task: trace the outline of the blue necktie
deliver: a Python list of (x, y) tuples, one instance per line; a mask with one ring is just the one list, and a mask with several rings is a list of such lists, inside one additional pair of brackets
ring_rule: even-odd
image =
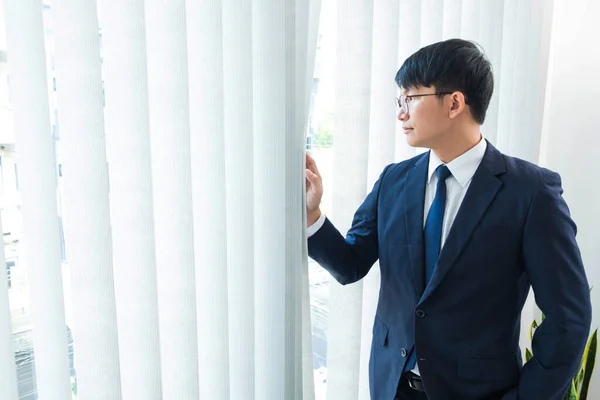
[(425, 267), (426, 285), (428, 284), (433, 274), (436, 263), (438, 259), (441, 248), (441, 244), (444, 214), (446, 202), (446, 186), (445, 181), (451, 174), (447, 166), (441, 165), (436, 169), (437, 179), (437, 186), (434, 200), (430, 208), (426, 221), (424, 231), (425, 259)]
[[(438, 181), (435, 196), (427, 217), (424, 230), (425, 258), (425, 265), (426, 283), (427, 285), (433, 274), (434, 268), (440, 253), (443, 224), (443, 220), (446, 202), (446, 186), (445, 181), (451, 174), (447, 166), (441, 165), (436, 170), (437, 177)], [(404, 371), (409, 371), (415, 368), (416, 360), (416, 352), (414, 348), (405, 365)]]

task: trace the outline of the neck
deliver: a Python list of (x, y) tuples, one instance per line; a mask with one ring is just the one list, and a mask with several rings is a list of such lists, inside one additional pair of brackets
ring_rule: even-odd
[(482, 136), (480, 132), (480, 125), (472, 126), (467, 129), (463, 129), (454, 134), (452, 133), (444, 135), (445, 139), (441, 144), (431, 149), (440, 160), (446, 164), (450, 162), (474, 147), (482, 140)]

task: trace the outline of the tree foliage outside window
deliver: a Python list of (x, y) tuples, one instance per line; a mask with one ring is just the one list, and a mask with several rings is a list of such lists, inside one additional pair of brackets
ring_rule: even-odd
[(313, 146), (319, 148), (328, 147), (332, 147), (333, 143), (334, 119), (332, 114), (330, 113), (324, 120), (319, 122), (318, 127), (313, 139)]

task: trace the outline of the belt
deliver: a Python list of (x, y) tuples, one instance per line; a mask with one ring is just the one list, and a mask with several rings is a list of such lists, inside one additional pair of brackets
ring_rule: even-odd
[(410, 387), (415, 390), (421, 392), (425, 392), (424, 387), (422, 380), (420, 376), (410, 371), (408, 371), (402, 375), (404, 376), (404, 377), (407, 381)]

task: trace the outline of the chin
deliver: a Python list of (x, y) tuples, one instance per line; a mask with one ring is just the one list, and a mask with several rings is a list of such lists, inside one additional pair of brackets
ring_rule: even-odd
[(410, 134), (406, 136), (407, 142), (407, 143), (410, 147), (424, 149), (429, 149), (433, 148), (433, 144), (435, 140), (428, 138), (416, 137), (411, 134)]
[(422, 141), (418, 140), (419, 139), (414, 138), (409, 135), (408, 137), (407, 135), (407, 144), (411, 147), (417, 148), (419, 147), (423, 147), (423, 145)]

